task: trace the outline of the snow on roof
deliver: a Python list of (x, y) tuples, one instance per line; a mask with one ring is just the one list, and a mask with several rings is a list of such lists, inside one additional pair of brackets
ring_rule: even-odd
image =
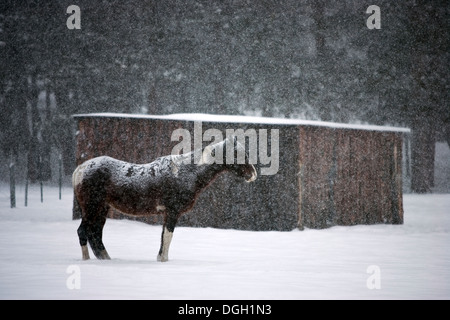
[(94, 117), (117, 118), (155, 119), (189, 121), (214, 122), (225, 123), (244, 123), (265, 124), (288, 125), (294, 125), (315, 126), (335, 128), (355, 129), (377, 131), (389, 131), (410, 133), (410, 129), (408, 128), (385, 126), (381, 126), (365, 124), (351, 124), (297, 119), (277, 118), (253, 116), (223, 115), (217, 115), (197, 113), (185, 113), (181, 114), (159, 115), (130, 114), (118, 113), (91, 113), (89, 114), (76, 114), (72, 116), (75, 118)]

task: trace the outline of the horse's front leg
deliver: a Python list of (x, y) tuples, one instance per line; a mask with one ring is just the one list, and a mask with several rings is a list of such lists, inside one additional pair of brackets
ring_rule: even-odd
[(162, 233), (161, 238), (161, 244), (159, 252), (157, 257), (157, 261), (164, 262), (168, 261), (168, 253), (173, 234), (175, 226), (177, 222), (177, 215), (170, 212), (168, 212), (165, 216)]

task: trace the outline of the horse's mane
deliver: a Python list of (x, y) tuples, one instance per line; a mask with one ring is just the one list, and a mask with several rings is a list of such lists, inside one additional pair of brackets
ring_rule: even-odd
[[(175, 155), (171, 155), (159, 158), (160, 159), (166, 158), (171, 160), (173, 165), (178, 168), (184, 165), (194, 164), (200, 165), (209, 164), (213, 164), (214, 162), (212, 159), (212, 151), (217, 152), (220, 150), (222, 156), (221, 163), (226, 163), (225, 159), (226, 153), (226, 147), (228, 143), (233, 143), (233, 148), (241, 152), (245, 152), (246, 155), (245, 147), (241, 144), (235, 139), (226, 138), (226, 139), (218, 142), (214, 144), (211, 144), (203, 148), (199, 148), (193, 151), (187, 153)], [(195, 157), (200, 157), (198, 159), (195, 164)]]

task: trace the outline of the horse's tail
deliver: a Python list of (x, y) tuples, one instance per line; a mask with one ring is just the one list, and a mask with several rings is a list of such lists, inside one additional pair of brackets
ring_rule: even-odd
[(82, 218), (82, 211), (76, 195), (76, 189), (82, 178), (82, 167), (80, 164), (74, 171), (72, 175), (72, 179), (73, 195), (73, 203), (72, 216), (73, 220), (80, 219)]

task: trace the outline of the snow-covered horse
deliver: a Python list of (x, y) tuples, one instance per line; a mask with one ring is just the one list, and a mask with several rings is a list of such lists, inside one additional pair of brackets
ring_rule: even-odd
[[(110, 259), (102, 241), (102, 232), (110, 206), (128, 215), (139, 216), (158, 214), (164, 214), (164, 221), (160, 248), (157, 261), (168, 261), (168, 252), (175, 226), (180, 216), (192, 209), (200, 193), (220, 174), (227, 171), (233, 173), (249, 182), (253, 181), (258, 177), (254, 166), (248, 162), (247, 153), (245, 164), (228, 164), (223, 161), (217, 161), (216, 155), (225, 154), (228, 144), (232, 143), (234, 151), (246, 151), (240, 143), (233, 139), (228, 139), (207, 147), (200, 151), (201, 161), (192, 161), (197, 152), (161, 157), (148, 164), (133, 164), (105, 156), (94, 158), (83, 163), (75, 169), (72, 179), (74, 191), (74, 202), (82, 211), (82, 221), (77, 231), (82, 251), (82, 259), (89, 260), (88, 241), (97, 259)], [(222, 152), (216, 152), (220, 147)], [(234, 152), (235, 161), (237, 152)]]

